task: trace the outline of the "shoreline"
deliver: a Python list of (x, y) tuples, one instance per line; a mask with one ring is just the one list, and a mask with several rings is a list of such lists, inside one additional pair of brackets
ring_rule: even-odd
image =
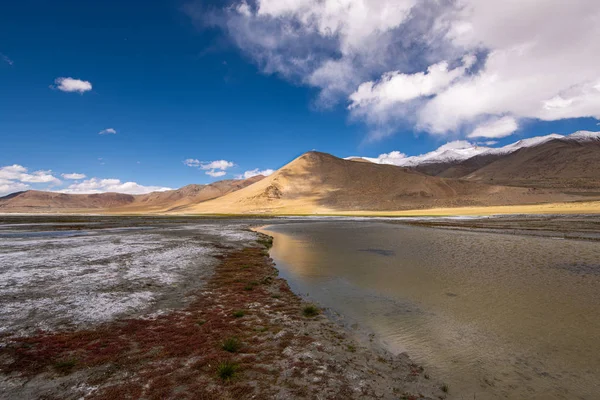
[(196, 299), (187, 307), (152, 317), (125, 319), (82, 330), (42, 333), (32, 336), (9, 340), (0, 347), (1, 394), (11, 398), (84, 398), (97, 399), (120, 398), (308, 398), (338, 398), (429, 399), (446, 398), (447, 386), (435, 382), (405, 354), (394, 356), (380, 348), (359, 343), (331, 320), (292, 293), (286, 281), (277, 276), (277, 270), (268, 252), (273, 239), (269, 236), (255, 232), (258, 238), (254, 246), (226, 252), (205, 287), (195, 293)]

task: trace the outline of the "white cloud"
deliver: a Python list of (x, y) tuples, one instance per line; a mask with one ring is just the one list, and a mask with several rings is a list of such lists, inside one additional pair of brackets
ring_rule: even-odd
[(115, 129), (111, 128), (109, 128), (101, 130), (98, 134), (102, 135), (109, 134), (117, 134), (117, 131)]
[(0, 53), (0, 58), (6, 63), (11, 66), (13, 66), (14, 65), (14, 61), (7, 56), (2, 53)]
[(9, 181), (0, 179), (0, 196), (4, 196), (15, 192), (24, 191), (29, 189), (29, 185), (19, 182)]
[(60, 175), (65, 179), (74, 180), (78, 180), (86, 178), (86, 176), (85, 174), (75, 173), (64, 173)]
[(230, 168), (236, 165), (232, 162), (224, 160), (215, 160), (217, 161), (206, 162), (202, 162), (199, 166), (199, 168), (203, 170), (214, 169), (225, 170)]
[(224, 160), (206, 161), (201, 161), (197, 159), (187, 159), (182, 162), (186, 165), (190, 167), (195, 167), (206, 171), (205, 174), (214, 177), (221, 177), (226, 175), (226, 170), (235, 166), (234, 162)]
[(89, 81), (85, 81), (68, 77), (60, 77), (55, 79), (55, 88), (64, 92), (77, 92), (81, 94), (88, 91), (92, 90), (92, 85)]
[(377, 121), (386, 120), (386, 114), (390, 113), (390, 108), (399, 104), (408, 102), (415, 99), (436, 94), (464, 75), (467, 69), (471, 67), (476, 61), (475, 57), (467, 54), (462, 61), (462, 65), (453, 69), (449, 69), (449, 64), (445, 61), (429, 66), (426, 72), (420, 72), (413, 74), (404, 74), (399, 71), (388, 72), (377, 82), (373, 81), (362, 83), (355, 92), (349, 96), (350, 104), (349, 109), (358, 114), (366, 115), (369, 120), (375, 115)]
[(128, 194), (144, 194), (157, 191), (173, 190), (171, 188), (156, 186), (147, 186), (141, 185), (135, 182), (122, 182), (118, 179), (108, 179), (92, 178), (78, 183), (71, 184), (65, 189), (60, 190), (58, 192), (74, 194), (89, 194), (110, 192), (114, 192)]
[(479, 125), (472, 133), (467, 136), (470, 138), (476, 138), (480, 137), (487, 138), (500, 138), (508, 136), (513, 134), (518, 128), (518, 123), (514, 118), (510, 117), (502, 117), (504, 118), (493, 119)]
[[(253, 59), (265, 73), (275, 73), (287, 80), (320, 88), (319, 102), (327, 104), (348, 100), (351, 115), (367, 122), (373, 132), (392, 132), (399, 126), (408, 124), (432, 134), (445, 135), (471, 133), (481, 121), (510, 117), (517, 123), (522, 119), (558, 120), (567, 118), (588, 117), (600, 118), (600, 35), (600, 3), (596, 0), (543, 0), (521, 1), (457, 0), (451, 1), (417, 0), (239, 0), (215, 19), (239, 48)], [(195, 20), (206, 19), (206, 14), (191, 7), (187, 10)], [(471, 66), (460, 59), (477, 53), (477, 62)]]
[(8, 194), (8, 193), (16, 191), (26, 190), (30, 188), (30, 184), (46, 184), (52, 186), (60, 185), (62, 183), (59, 179), (52, 175), (52, 171), (40, 170), (29, 173), (27, 168), (17, 164), (8, 166), (0, 167), (0, 195)]
[(276, 172), (272, 169), (259, 170), (258, 168), (255, 169), (246, 171), (242, 174), (236, 175), (235, 179), (247, 179), (259, 175), (268, 176)]
[(187, 159), (183, 161), (184, 164), (190, 167), (199, 167), (201, 163), (202, 162), (196, 159)]
[(225, 171), (218, 171), (213, 169), (213, 170), (206, 171), (206, 174), (212, 177), (221, 177), (227, 174), (226, 173)]

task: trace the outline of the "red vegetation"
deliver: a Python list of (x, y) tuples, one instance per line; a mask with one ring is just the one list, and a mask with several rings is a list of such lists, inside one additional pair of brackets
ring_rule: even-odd
[[(133, 399), (142, 397), (154, 399), (176, 398), (212, 399), (243, 398), (270, 394), (278, 375), (272, 367), (279, 360), (286, 360), (282, 352), (290, 338), (283, 334), (279, 340), (273, 340), (273, 334), (283, 329), (278, 322), (283, 317), (288, 320), (301, 319), (301, 301), (291, 293), (285, 281), (276, 278), (276, 271), (261, 247), (252, 247), (225, 256), (208, 283), (196, 296), (196, 300), (184, 309), (149, 319), (130, 319), (117, 321), (87, 330), (69, 332), (45, 333), (13, 340), (0, 350), (0, 371), (6, 374), (57, 376), (82, 371), (87, 373), (87, 384), (97, 388), (88, 397), (98, 399)], [(227, 359), (239, 365), (235, 378), (226, 382), (217, 375), (218, 365)], [(222, 349), (222, 341), (228, 337), (238, 337), (243, 344), (240, 352), (233, 354)], [(239, 318), (232, 316), (236, 310), (245, 310), (244, 316)], [(243, 290), (248, 284), (252, 284), (254, 290)], [(311, 342), (307, 336), (303, 341)]]

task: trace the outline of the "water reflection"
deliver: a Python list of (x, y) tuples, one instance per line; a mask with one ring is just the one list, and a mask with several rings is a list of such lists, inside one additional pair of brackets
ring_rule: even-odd
[(412, 357), (425, 364), (449, 384), (456, 398), (495, 399), (500, 398), (555, 399), (597, 399), (600, 392), (598, 377), (600, 373), (600, 279), (599, 273), (600, 245), (592, 242), (487, 233), (429, 229), (377, 222), (319, 222), (315, 223), (295, 223), (266, 227), (265, 232), (276, 237), (272, 253), (282, 274), (297, 293), (309, 293), (310, 297), (376, 333), (393, 352), (408, 351)]

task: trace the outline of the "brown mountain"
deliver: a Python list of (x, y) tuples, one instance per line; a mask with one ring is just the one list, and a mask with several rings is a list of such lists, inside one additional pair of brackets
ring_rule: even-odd
[(179, 212), (200, 213), (280, 213), (285, 214), (361, 210), (366, 211), (418, 209), (437, 207), (519, 204), (526, 204), (573, 199), (567, 195), (546, 191), (484, 184), (473, 182), (429, 176), (414, 170), (393, 166), (344, 160), (325, 153), (309, 152), (299, 157), (270, 176), (250, 186), (214, 200), (181, 208)]
[(70, 194), (30, 190), (16, 193), (0, 198), (0, 212), (31, 213), (90, 212), (154, 212), (167, 211), (171, 209), (216, 198), (248, 186), (264, 178), (263, 176), (256, 176), (245, 180), (225, 180), (206, 185), (189, 185), (179, 189), (161, 192), (157, 192), (141, 195), (131, 195), (115, 193), (87, 194)]
[(443, 172), (440, 176), (455, 175), (460, 175), (459, 169), (466, 174), (462, 176), (464, 180), (516, 186), (562, 189), (577, 189), (581, 190), (600, 189), (600, 140), (575, 140), (568, 137), (561, 139), (555, 139), (535, 147), (523, 148), (513, 153), (498, 158), (494, 160), (485, 160), (480, 168), (472, 168), (479, 160), (468, 160)]
[(597, 135), (586, 136), (584, 132), (560, 138), (555, 138), (530, 147), (524, 147), (512, 152), (484, 154), (478, 155), (463, 161), (455, 161), (432, 163), (426, 163), (413, 167), (418, 171), (433, 176), (448, 178), (459, 178), (477, 182), (512, 186), (574, 190), (583, 193), (587, 191), (590, 196), (598, 193), (589, 189), (600, 189), (600, 170), (594, 167), (600, 160), (600, 140)]

